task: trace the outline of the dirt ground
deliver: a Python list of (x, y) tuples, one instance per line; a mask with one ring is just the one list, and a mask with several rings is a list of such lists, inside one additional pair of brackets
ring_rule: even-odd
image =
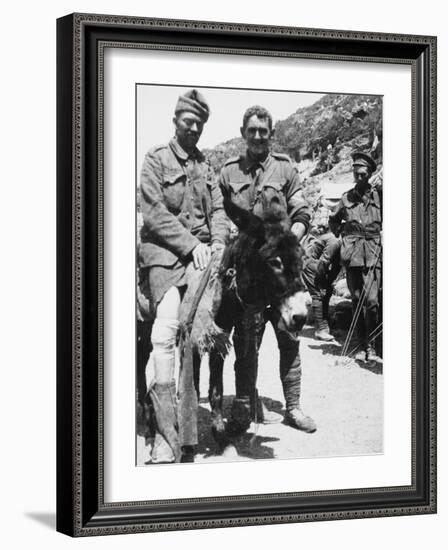
[[(260, 351), (258, 386), (259, 394), (268, 409), (278, 413), (279, 424), (252, 424), (247, 433), (233, 441), (234, 447), (221, 456), (210, 432), (210, 408), (207, 401), (208, 381), (208, 369), (206, 357), (201, 368), (201, 396), (199, 410), (199, 442), (195, 462), (213, 462), (283, 458), (355, 456), (383, 453), (383, 380), (381, 363), (342, 362), (340, 356), (344, 333), (337, 334), (339, 342), (327, 343), (315, 340), (313, 328), (306, 326), (301, 340), (302, 378), (302, 391), (301, 402), (304, 412), (313, 417), (317, 425), (317, 431), (312, 434), (306, 434), (282, 423), (284, 412), (284, 403), (278, 368), (279, 358), (275, 336), (272, 327), (268, 324)], [(224, 413), (227, 418), (235, 391), (233, 368), (234, 356), (232, 351), (226, 361), (224, 372)], [(137, 465), (145, 465), (149, 461), (151, 447), (142, 437), (137, 436)]]

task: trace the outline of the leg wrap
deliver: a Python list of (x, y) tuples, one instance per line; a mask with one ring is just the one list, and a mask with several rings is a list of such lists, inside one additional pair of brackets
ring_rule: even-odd
[(322, 300), (320, 296), (312, 296), (312, 309), (314, 321), (314, 325), (317, 331), (323, 329), (323, 321), (324, 317), (323, 310), (323, 305)]
[(301, 366), (296, 366), (289, 369), (285, 372), (281, 373), (282, 383), (285, 400), (286, 408), (287, 410), (291, 410), (296, 408), (300, 408), (301, 379)]
[(277, 331), (277, 337), (280, 354), (280, 377), (282, 384), (285, 401), (287, 410), (291, 410), (300, 406), (301, 380), (300, 342), (292, 339), (285, 333), (281, 331)]
[(169, 383), (173, 378), (174, 374), (176, 338), (179, 326), (178, 320), (172, 319), (160, 319), (156, 318), (152, 329), (151, 340), (153, 348), (153, 355), (155, 370), (155, 381), (158, 383)]

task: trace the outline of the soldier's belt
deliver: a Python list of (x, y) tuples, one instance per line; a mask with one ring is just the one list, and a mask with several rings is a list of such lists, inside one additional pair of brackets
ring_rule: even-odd
[(369, 231), (362, 231), (356, 230), (358, 231), (349, 232), (345, 232), (343, 236), (346, 237), (348, 236), (370, 240), (378, 238), (381, 236), (380, 232), (374, 231), (375, 232)]

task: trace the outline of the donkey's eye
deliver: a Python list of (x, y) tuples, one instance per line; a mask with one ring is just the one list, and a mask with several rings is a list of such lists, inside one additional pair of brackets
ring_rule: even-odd
[(272, 258), (267, 261), (268, 265), (274, 269), (278, 270), (282, 270), (284, 266), (283, 267), (283, 263), (280, 257), (274, 257), (276, 258)]

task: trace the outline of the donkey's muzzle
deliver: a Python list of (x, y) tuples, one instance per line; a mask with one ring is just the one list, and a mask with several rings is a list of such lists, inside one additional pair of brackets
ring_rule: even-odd
[(303, 327), (307, 319), (309, 302), (309, 296), (308, 292), (300, 291), (284, 300), (280, 306), (280, 310), (286, 329), (294, 332), (299, 332)]

